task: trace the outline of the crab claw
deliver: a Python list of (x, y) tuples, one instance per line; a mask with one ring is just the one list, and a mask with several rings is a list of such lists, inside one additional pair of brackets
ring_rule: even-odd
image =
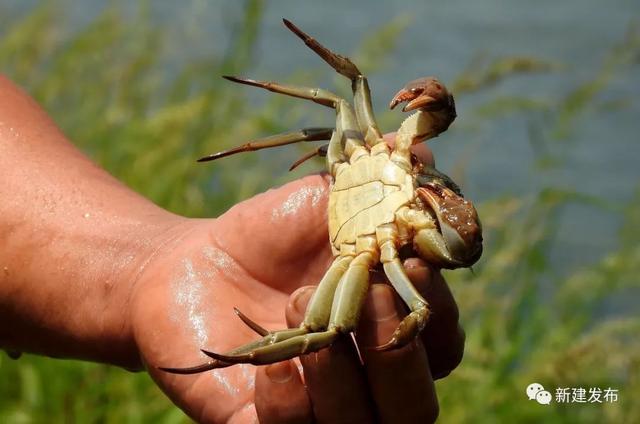
[(420, 109), (427, 112), (432, 112), (441, 111), (449, 109), (455, 119), (455, 105), (453, 97), (448, 91), (445, 86), (433, 77), (426, 77), (411, 81), (404, 86), (394, 97), (390, 103), (390, 108), (393, 109), (400, 103), (407, 101), (408, 103), (401, 109), (405, 112)]
[(438, 229), (423, 229), (418, 231), (414, 239), (415, 247), (422, 257), (445, 268), (469, 267), (478, 260), (482, 252), (482, 228), (475, 208), (471, 202), (463, 198), (447, 187), (433, 183), (427, 183), (416, 190), (418, 197), (429, 206), (435, 215), (438, 225)]

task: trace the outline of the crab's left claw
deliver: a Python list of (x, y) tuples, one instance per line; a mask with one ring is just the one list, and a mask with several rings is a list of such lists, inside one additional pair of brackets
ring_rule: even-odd
[(399, 103), (408, 102), (403, 108), (404, 112), (420, 109), (426, 112), (434, 112), (445, 111), (452, 115), (452, 120), (456, 116), (454, 99), (443, 84), (433, 77), (426, 77), (411, 81), (404, 86), (394, 97), (390, 103), (390, 108), (394, 109)]
[(475, 208), (471, 202), (463, 198), (447, 187), (433, 183), (427, 183), (416, 190), (420, 199), (428, 205), (435, 215), (438, 225), (438, 229), (423, 229), (418, 231), (414, 239), (415, 248), (423, 258), (444, 268), (470, 267), (480, 258), (482, 251), (482, 228)]

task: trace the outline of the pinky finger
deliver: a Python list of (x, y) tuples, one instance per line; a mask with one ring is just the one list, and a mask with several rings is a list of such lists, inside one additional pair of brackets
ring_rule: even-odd
[(300, 375), (293, 361), (284, 361), (279, 363), (258, 367), (256, 372), (255, 405), (259, 422), (267, 424), (274, 423), (292, 424), (312, 422), (312, 407)]

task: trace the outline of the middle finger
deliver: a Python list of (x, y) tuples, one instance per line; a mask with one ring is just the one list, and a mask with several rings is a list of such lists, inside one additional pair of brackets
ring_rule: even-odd
[(386, 284), (374, 284), (370, 289), (356, 337), (364, 362), (374, 402), (376, 404), (380, 420), (385, 423), (390, 422), (418, 422), (422, 423), (433, 422), (438, 414), (438, 405), (433, 381), (430, 371), (426, 352), (419, 338), (401, 348), (392, 351), (380, 352), (370, 349), (388, 341), (405, 314), (393, 289)]
[(454, 298), (447, 284), (441, 274), (431, 268), (423, 261), (417, 258), (411, 258), (404, 261), (404, 266), (410, 279), (416, 288), (428, 302), (431, 312), (429, 319), (421, 335), (423, 343), (426, 348), (433, 377), (437, 379), (447, 376), (461, 361), (463, 354), (465, 339), (465, 334), (459, 323), (459, 311)]

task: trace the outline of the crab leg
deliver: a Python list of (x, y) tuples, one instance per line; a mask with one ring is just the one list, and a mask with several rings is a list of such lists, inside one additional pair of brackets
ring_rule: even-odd
[[(341, 149), (348, 158), (350, 163), (355, 162), (359, 157), (368, 156), (368, 150), (364, 148), (364, 138), (358, 126), (358, 122), (353, 109), (350, 104), (343, 100), (336, 107), (337, 116), (336, 123), (336, 132), (339, 136)], [(332, 136), (329, 148), (331, 150), (331, 145), (334, 141)]]
[(326, 150), (327, 168), (334, 178), (337, 174), (339, 166), (345, 162), (347, 157), (351, 163), (355, 162), (358, 158), (368, 156), (368, 151), (364, 146), (364, 140), (362, 134), (359, 129), (356, 117), (353, 109), (350, 104), (343, 100), (336, 104), (336, 128), (330, 140)]
[(273, 82), (260, 81), (232, 76), (222, 76), (227, 80), (238, 83), (258, 87), (274, 92), (291, 96), (310, 100), (314, 102), (328, 107), (335, 108), (338, 102), (343, 99), (327, 90), (319, 88), (314, 88), (299, 86), (295, 86)]
[(271, 136), (261, 139), (255, 140), (233, 148), (220, 152), (215, 153), (198, 159), (198, 162), (202, 162), (211, 161), (238, 153), (258, 150), (306, 141), (304, 142), (323, 140), (329, 139), (333, 131), (333, 128), (307, 128), (299, 130)]
[(302, 325), (314, 331), (325, 329), (330, 324), (331, 309), (336, 291), (336, 288), (347, 271), (354, 258), (351, 256), (339, 256), (334, 261), (323, 277), (309, 303), (307, 307), (307, 311)]
[(400, 348), (413, 341), (426, 324), (430, 311), (427, 302), (416, 289), (408, 278), (399, 258), (394, 242), (397, 237), (397, 229), (393, 223), (378, 227), (376, 233), (381, 253), (381, 260), (386, 275), (394, 289), (400, 296), (411, 311), (401, 322), (388, 342), (373, 349), (380, 351), (385, 351)]
[(195, 366), (191, 367), (180, 368), (166, 367), (157, 367), (162, 371), (174, 374), (179, 374), (184, 375), (195, 374), (211, 370), (218, 368), (223, 368), (234, 364), (226, 364), (220, 361), (216, 360), (212, 360), (212, 361)]
[(357, 255), (351, 263), (347, 271), (337, 287), (332, 307), (329, 329), (336, 329), (341, 332), (346, 334), (352, 331), (357, 327), (360, 315), (369, 287), (369, 270), (376, 264), (377, 260), (374, 256), (371, 251), (363, 251)]
[(327, 161), (330, 172), (335, 175), (334, 165), (344, 160), (344, 154), (352, 161), (357, 158), (352, 155), (357, 152), (358, 156), (366, 155), (367, 151), (363, 148), (364, 144), (364, 139), (361, 132), (353, 109), (348, 102), (336, 95), (324, 89), (293, 86), (271, 82), (265, 82), (235, 77), (225, 76), (230, 81), (262, 88), (279, 93), (309, 100), (335, 109), (337, 116), (336, 129), (331, 138), (327, 154)]
[(326, 144), (319, 147), (315, 150), (311, 152), (306, 154), (298, 159), (290, 166), (289, 171), (291, 171), (295, 169), (303, 163), (312, 158), (316, 156), (322, 157), (326, 157), (329, 145), (330, 144)]
[[(308, 332), (308, 329), (300, 327), (298, 328), (271, 332), (263, 338), (234, 349), (226, 353), (226, 355), (241, 355), (263, 346), (280, 342), (289, 338), (305, 334)], [(159, 367), (160, 370), (171, 373), (178, 374), (193, 374), (214, 369), (228, 367), (235, 364), (232, 362), (227, 362), (216, 359), (216, 354), (202, 349), (203, 353), (215, 359), (214, 360), (209, 362), (191, 367), (182, 368), (166, 367)]]
[[(214, 360), (204, 364), (186, 368), (159, 368), (165, 371), (178, 374), (192, 374), (218, 368), (228, 367), (236, 363), (270, 363), (295, 357), (311, 349), (318, 350), (330, 344), (336, 336), (327, 334), (319, 339), (315, 338), (307, 340), (308, 332), (326, 329), (329, 324), (332, 302), (336, 287), (354, 258), (350, 256), (338, 256), (333, 262), (321, 280), (316, 291), (307, 308), (305, 319), (299, 328), (282, 330), (270, 332), (260, 339), (230, 351), (223, 355), (205, 350), (201, 351)], [(264, 330), (236, 309), (236, 314), (253, 330), (263, 334)], [(320, 347), (314, 348), (318, 343)]]
[(383, 141), (382, 134), (377, 125), (373, 111), (370, 91), (366, 77), (361, 75), (354, 83), (355, 87), (354, 92), (354, 104), (357, 117), (361, 127), (362, 132), (365, 134), (365, 139), (367, 143), (371, 147)]
[[(332, 344), (340, 334), (348, 334), (356, 328), (369, 285), (369, 268), (376, 262), (371, 252), (366, 251), (359, 254), (350, 261), (348, 268), (338, 283), (332, 305), (329, 325), (326, 331), (310, 333), (293, 337), (275, 344), (270, 344), (240, 355), (224, 355), (206, 352), (211, 357), (225, 363), (248, 363), (256, 365), (262, 365), (285, 360), (307, 353), (318, 351)], [(325, 312), (329, 303), (322, 295), (329, 295), (331, 287), (326, 287), (326, 291), (319, 287), (318, 291), (323, 290), (310, 302), (310, 311), (314, 310), (316, 305), (320, 305), (320, 309)], [(314, 325), (312, 313), (308, 313), (303, 326), (309, 322)], [(317, 303), (313, 302), (317, 299)]]
[[(222, 364), (248, 363), (255, 364), (266, 364), (289, 359), (302, 354), (319, 350), (329, 345), (334, 341), (338, 334), (335, 329), (322, 332), (317, 332), (326, 329), (330, 322), (332, 301), (338, 284), (346, 278), (351, 268), (350, 263), (355, 259), (350, 256), (338, 256), (323, 277), (307, 308), (304, 320), (297, 334), (291, 333), (293, 337), (285, 337), (276, 342), (262, 342), (266, 337), (256, 342), (251, 343), (224, 355), (211, 352), (202, 351)], [(291, 330), (273, 332), (272, 335), (277, 335)]]
[(308, 333), (309, 329), (300, 326), (300, 328), (280, 330), (268, 333), (265, 337), (230, 351), (224, 355), (220, 355), (206, 350), (202, 350), (203, 353), (215, 360), (191, 367), (180, 368), (166, 367), (158, 367), (163, 371), (176, 374), (193, 374), (215, 369), (228, 367), (234, 365), (238, 361), (225, 361), (218, 358), (223, 357), (235, 358), (237, 356), (242, 356), (248, 353), (266, 346), (277, 344), (294, 337), (303, 335)]
[(269, 331), (251, 319), (243, 313), (236, 307), (234, 307), (234, 311), (236, 314), (243, 322), (246, 325), (259, 335), (263, 337), (269, 335)]
[(335, 53), (325, 47), (316, 40), (304, 32), (287, 19), (283, 19), (285, 26), (301, 39), (311, 49), (339, 73), (352, 81), (352, 88), (354, 95), (354, 103), (357, 120), (360, 129), (368, 145), (372, 146), (382, 141), (382, 135), (377, 125), (373, 111), (370, 91), (367, 79), (360, 71), (355, 64), (345, 57)]

